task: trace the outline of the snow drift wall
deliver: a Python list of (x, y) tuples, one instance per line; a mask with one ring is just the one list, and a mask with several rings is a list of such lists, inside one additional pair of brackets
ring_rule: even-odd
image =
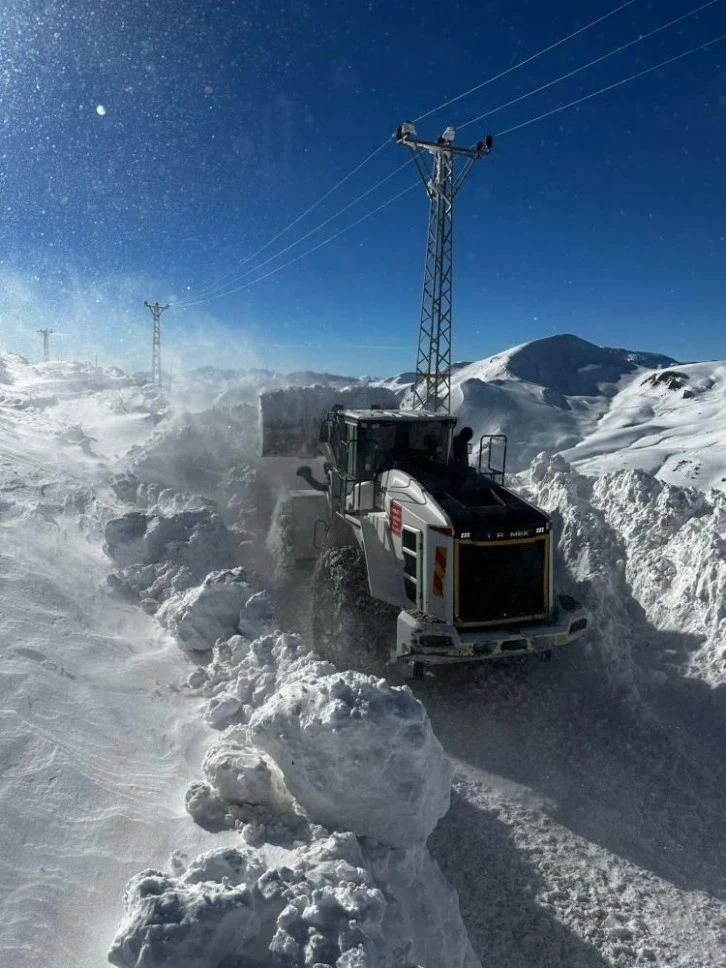
[(721, 491), (702, 492), (665, 483), (641, 470), (620, 471), (592, 479), (575, 472), (563, 458), (540, 455), (531, 466), (532, 499), (554, 514), (558, 543), (560, 588), (582, 598), (592, 615), (592, 630), (587, 637), (595, 657), (601, 659), (604, 674), (623, 685), (634, 688), (639, 672), (633, 657), (633, 642), (648, 640), (646, 625), (683, 637), (690, 635), (701, 643), (691, 650), (686, 671), (716, 685), (726, 681), (726, 497)]
[(434, 734), (424, 707), (408, 689), (353, 672), (340, 672), (310, 653), (299, 636), (278, 632), (271, 600), (242, 568), (218, 569), (190, 587), (178, 577), (190, 575), (190, 536), (216, 535), (202, 561), (225, 555), (229, 540), (208, 509), (162, 515), (154, 508), (119, 518), (107, 527), (107, 549), (123, 565), (124, 580), (154, 580), (139, 593), (147, 598), (154, 587), (161, 602), (156, 615), (186, 649), (211, 652), (211, 661), (190, 673), (189, 688), (206, 698), (206, 721), (223, 733), (204, 758), (204, 779), (191, 785), (185, 802), (190, 815), (207, 829), (237, 831), (239, 844), (208, 853), (187, 865), (175, 860), (169, 872), (143, 871), (129, 882), (124, 899), (124, 917), (108, 956), (121, 968), (200, 968), (223, 963), (349, 968), (412, 968), (416, 966), (474, 968), (477, 964), (460, 915), (457, 898), (426, 850), (425, 841), (449, 805), (452, 767)]
[(706, 494), (695, 489), (670, 485), (642, 471), (632, 470), (602, 476), (594, 481), (592, 498), (610, 526), (620, 534), (627, 550), (625, 573), (633, 594), (654, 626), (660, 629), (699, 637), (703, 644), (691, 654), (690, 672), (716, 685), (726, 681), (726, 493), (714, 490)]

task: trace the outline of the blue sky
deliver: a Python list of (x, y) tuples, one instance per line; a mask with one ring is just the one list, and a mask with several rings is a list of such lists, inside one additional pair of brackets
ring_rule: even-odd
[[(391, 0), (301, 0), (211, 3), (162, 0), (99, 4), (85, 0), (8, 0), (0, 28), (0, 346), (39, 358), (38, 327), (53, 327), (53, 356), (93, 359), (133, 369), (150, 365), (150, 319), (144, 299), (173, 303), (163, 318), (163, 364), (297, 367), (384, 374), (413, 368), (417, 336), (427, 202), (422, 185), (305, 257), (298, 257), (416, 182), (405, 151), (391, 141), (307, 216), (283, 231), (389, 137), (401, 119), (420, 116), (615, 9), (618, 0), (489, 0), (440, 4)], [(455, 238), (454, 358), (473, 359), (539, 336), (568, 331), (599, 343), (660, 351), (684, 360), (726, 357), (723, 280), (726, 273), (726, 40), (619, 87), (497, 138), (492, 156), (478, 163), (457, 200)], [(459, 125), (463, 144), (495, 135), (726, 33), (726, 0), (718, 2), (576, 75), (472, 124), (466, 123), (702, 5), (696, 0), (635, 0), (591, 29), (418, 123), (419, 135), (436, 137), (447, 124)], [(391, 173), (391, 178), (338, 217), (339, 211)]]

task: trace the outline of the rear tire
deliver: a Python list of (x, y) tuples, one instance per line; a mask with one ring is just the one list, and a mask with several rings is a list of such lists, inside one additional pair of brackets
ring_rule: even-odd
[(365, 558), (362, 549), (356, 544), (326, 549), (320, 556), (313, 575), (311, 625), (313, 645), (320, 656), (334, 663), (340, 670), (349, 669), (381, 677), (386, 675), (391, 646), (395, 644), (397, 609), (370, 596)]

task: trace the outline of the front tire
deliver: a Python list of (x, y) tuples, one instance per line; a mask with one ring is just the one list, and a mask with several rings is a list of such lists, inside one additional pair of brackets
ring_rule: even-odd
[(393, 606), (374, 600), (369, 591), (365, 555), (357, 544), (326, 549), (319, 558), (313, 578), (311, 627), (314, 648), (322, 657), (332, 662), (342, 670), (349, 669), (381, 677), (386, 675), (391, 648), (395, 642), (397, 610)]

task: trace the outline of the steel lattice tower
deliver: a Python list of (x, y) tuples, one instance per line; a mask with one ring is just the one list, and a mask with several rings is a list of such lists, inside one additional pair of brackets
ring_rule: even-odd
[(157, 301), (154, 305), (145, 300), (144, 305), (148, 308), (151, 313), (153, 321), (152, 350), (152, 384), (161, 387), (162, 383), (161, 372), (160, 333), (160, 321), (161, 313), (170, 307), (168, 305), (162, 307)]
[(43, 357), (45, 362), (50, 361), (50, 353), (49, 336), (54, 332), (52, 329), (45, 328), (36, 331), (43, 336)]
[[(453, 224), (453, 201), (475, 161), (491, 153), (492, 140), (490, 136), (469, 148), (453, 146), (454, 129), (448, 126), (435, 143), (419, 139), (412, 123), (407, 121), (400, 125), (394, 136), (398, 143), (406, 146), (411, 152), (430, 201), (419, 335), (413, 392), (413, 408), (431, 411), (450, 412), (452, 312)], [(466, 160), (458, 176), (454, 171), (454, 160), (457, 155)], [(424, 161), (426, 154), (431, 156), (430, 166)]]

